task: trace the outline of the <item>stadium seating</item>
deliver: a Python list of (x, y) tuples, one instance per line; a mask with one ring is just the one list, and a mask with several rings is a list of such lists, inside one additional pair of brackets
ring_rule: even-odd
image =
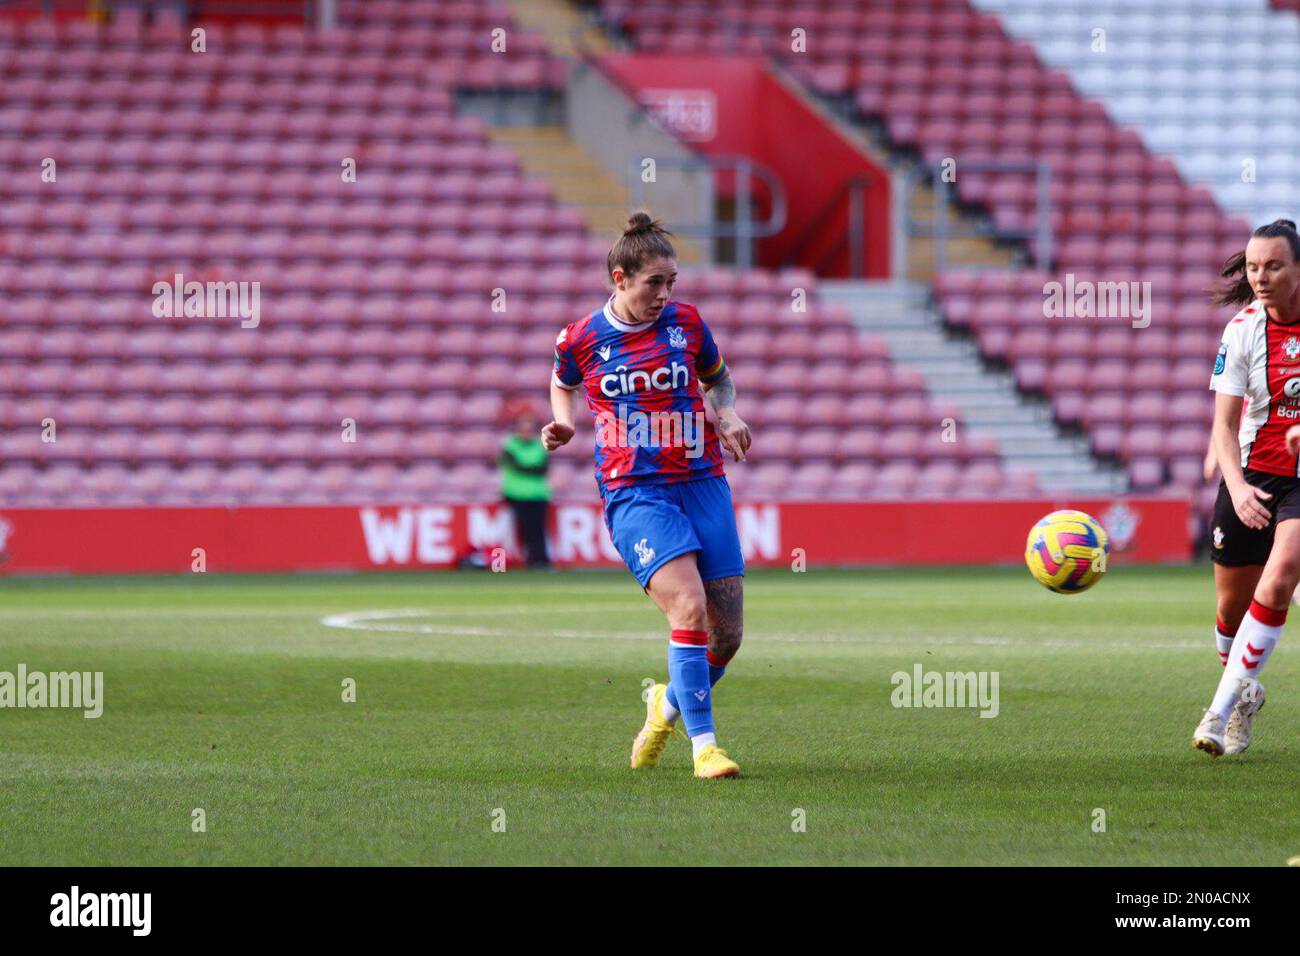
[[(1042, 60), (1067, 72), (1079, 89), (1103, 103), (1111, 117), (1137, 131), (1150, 151), (1171, 157), (1185, 181), (1206, 187), (1226, 215), (1170, 209), (1147, 215), (1144, 231), (1135, 231), (1118, 244), (1103, 235), (1082, 237), (1061, 250), (1063, 260), (1104, 259), (1136, 252), (1145, 258), (1145, 272), (1170, 287), (1176, 309), (1168, 330), (1178, 341), (1142, 338), (1139, 360), (1186, 360), (1188, 343), (1199, 342), (1198, 357), (1210, 355), (1229, 313), (1205, 307), (1203, 293), (1215, 265), (1242, 246), (1249, 227), (1281, 217), (1296, 218), (1300, 179), (1293, 162), (1297, 130), (1275, 118), (1299, 110), (1300, 4), (1278, 0), (1104, 0), (975, 0), (976, 5), (1001, 16), (1009, 32), (1034, 45)], [(1134, 378), (1142, 383), (1135, 399), (1135, 431), (1120, 438), (1112, 421), (1093, 429), (1095, 448), (1131, 455), (1134, 469), (1153, 480), (1161, 477), (1157, 459), (1165, 458), (1172, 487), (1199, 495), (1204, 512), (1216, 493), (1200, 477), (1205, 438), (1194, 438), (1210, 402), (1193, 394), (1204, 386), (1204, 360), (1198, 381), (1191, 371), (1160, 389), (1153, 365), (1133, 364)], [(1060, 403), (1078, 408), (1078, 394), (1066, 393)], [(1178, 428), (1155, 436), (1158, 427)], [(1166, 392), (1158, 407), (1155, 392)], [(1178, 256), (1179, 270), (1168, 268)]]
[[(499, 3), (344, 3), (345, 26), (324, 34), (289, 26), (208, 25), (206, 55), (189, 51), (180, 21), (126, 10), (104, 32), (85, 22), (0, 21), (0, 297), (0, 503), (17, 506), (345, 503), (397, 500), (494, 501), (503, 401), (544, 394), (555, 332), (606, 298), (600, 269), (610, 240), (589, 236), (577, 214), (556, 205), (547, 183), (524, 176), (513, 153), (489, 142), (482, 121), (455, 110), (455, 88), (542, 90), (560, 85), (564, 71), (535, 37), (513, 30), (509, 58), (486, 51), (487, 28), (512, 21)], [(790, 498), (1027, 494), (1033, 480), (1000, 469), (997, 448), (982, 442), (942, 443), (937, 423), (957, 413), (931, 404), (921, 380), (892, 366), (880, 342), (861, 336), (837, 307), (790, 312), (791, 287), (817, 288), (810, 274), (698, 270), (683, 275), (678, 295), (697, 304), (715, 330), (739, 382), (745, 416), (761, 433), (762, 454), (731, 472), (737, 496)], [(171, 318), (155, 315), (153, 287), (180, 272), (187, 281), (260, 282), (260, 323), (244, 329), (237, 318)], [(556, 459), (552, 478), (559, 497), (593, 501), (589, 423)], [(488, 305), (497, 288), (508, 290), (504, 313)], [(341, 164), (356, 160), (356, 182), (343, 182)], [(40, 178), (46, 157), (57, 162), (54, 182)], [(356, 442), (342, 440), (346, 418), (356, 422)]]
[(1010, 32), (1034, 44), (1043, 60), (1067, 71), (1082, 91), (1099, 99), (1117, 121), (1135, 127), (1151, 149), (1172, 157), (1187, 180), (1209, 186), (1220, 206), (1257, 224), (1294, 215), (1300, 177), (1294, 161), (1300, 130), (1276, 119), (1300, 110), (1300, 20), (1293, 12), (1272, 10), (1266, 0), (1062, 0), (975, 0), (978, 7), (999, 12)]
[[(1037, 21), (1060, 31), (1077, 27), (1100, 7), (1095, 3), (1060, 4), (1052, 0), (996, 0), (974, 5), (963, 0), (796, 2), (777, 8), (761, 0), (725, 0), (721, 7), (648, 0), (603, 0), (603, 17), (642, 48), (707, 54), (728, 50), (765, 51), (821, 95), (852, 101), (862, 118), (880, 122), (895, 147), (910, 149), (929, 165), (956, 158), (958, 200), (986, 211), (996, 231), (1025, 230), (1035, 225), (1037, 184), (1032, 173), (962, 172), (962, 163), (977, 160), (1038, 160), (1051, 165), (1055, 247), (1051, 272), (1029, 269), (947, 273), (937, 277), (936, 292), (948, 324), (977, 338), (983, 356), (1011, 367), (1021, 388), (1048, 397), (1060, 422), (1084, 430), (1095, 452), (1125, 463), (1134, 489), (1211, 496), (1200, 475), (1213, 403), (1207, 387), (1213, 355), (1230, 312), (1210, 305), (1205, 293), (1225, 259), (1243, 246), (1251, 224), (1224, 212), (1209, 189), (1190, 184), (1173, 160), (1153, 153), (1138, 132), (1115, 123), (1103, 104), (1080, 96), (1067, 73), (1044, 66), (1033, 43), (1008, 36), (996, 12), (980, 12), (979, 5), (1015, 11), (1035, 6)], [(1048, 318), (1045, 312), (1047, 284), (1072, 274), (1077, 282), (1150, 282), (1150, 325), (1135, 329), (1136, 317)], [(808, 31), (807, 53), (791, 52), (790, 30), (797, 26)], [(1101, 5), (1109, 12), (1143, 7), (1126, 1)], [(1148, 67), (1162, 68), (1166, 58), (1152, 55)], [(1158, 37), (1141, 47), (1150, 54)]]

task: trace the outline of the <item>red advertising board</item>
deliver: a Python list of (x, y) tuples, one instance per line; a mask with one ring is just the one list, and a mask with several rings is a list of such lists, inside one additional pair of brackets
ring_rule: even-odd
[[(449, 568), (469, 552), (503, 547), (507, 564), (518, 557), (511, 514), (504, 505), (411, 505), (367, 506), (122, 509), (13, 509), (0, 512), (0, 574), (191, 572), (199, 560), (207, 572), (243, 572)], [(862, 502), (746, 502), (735, 507), (744, 557), (751, 566), (787, 566), (798, 557), (810, 565), (1008, 564), (1020, 561), (1029, 527), (1046, 512), (1064, 507), (1079, 508), (1096, 516), (1110, 532), (1115, 562), (1180, 562), (1190, 558), (1187, 503), (1176, 499), (1132, 498), (1124, 499)], [(551, 510), (552, 558), (562, 567), (620, 566), (597, 504), (559, 504)]]

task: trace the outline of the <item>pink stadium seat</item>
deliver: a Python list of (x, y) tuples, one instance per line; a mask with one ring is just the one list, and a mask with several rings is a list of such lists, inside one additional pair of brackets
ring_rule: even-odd
[[(196, 61), (177, 48), (182, 22), (164, 9), (148, 21), (129, 6), (115, 17), (105, 46), (85, 22), (0, 25), (0, 63), (8, 95), (0, 127), (18, 147), (11, 162), (35, 163), (60, 141), (67, 157), (57, 201), (17, 177), (0, 177), (0, 224), (17, 237), (0, 267), (0, 352), (10, 387), (0, 401), (5, 452), (0, 490), (62, 504), (344, 501), (350, 499), (493, 500), (501, 394), (533, 394), (523, 380), (544, 381), (555, 332), (605, 296), (600, 267), (607, 241), (588, 234), (578, 211), (557, 206), (546, 182), (525, 176), (514, 152), (491, 142), (483, 119), (455, 114), (451, 84), (531, 90), (565, 83), (565, 64), (547, 58), (542, 40), (524, 30), (511, 33), (518, 58), (506, 64), (479, 49), (486, 28), (512, 19), (504, 5), (440, 3), (419, 15), (406, 3), (354, 4), (357, 21), (325, 34), (239, 23), (210, 25), (209, 44), (223, 54)], [(683, 277), (683, 298), (699, 303), (734, 368), (755, 369), (745, 386), (763, 454), (732, 474), (748, 496), (819, 498), (902, 494), (921, 477), (951, 489), (963, 456), (993, 454), (988, 448), (933, 446), (938, 421), (956, 414), (930, 404), (923, 378), (894, 369), (884, 341), (859, 334), (845, 308), (818, 303), (815, 277), (803, 269), (743, 273), (709, 268)], [(923, 19), (882, 11), (897, 39), (852, 37), (846, 24), (866, 23), (857, 10), (812, 10), (832, 28), (812, 81), (829, 93), (850, 93), (873, 78), (889, 78), (889, 96), (870, 101), (919, 111), (915, 130), (938, 144), (971, 128), (951, 113), (975, 87), (994, 100), (1001, 75), (971, 60), (976, 31), (951, 30), (938, 40), (915, 29)], [(180, 269), (192, 276), (257, 275), (267, 288), (265, 324), (256, 332), (214, 320), (152, 318), (142, 289)], [(500, 284), (527, 285), (542, 268), (554, 286), (507, 329), (481, 308), (485, 292)], [(586, 453), (570, 447), (554, 459), (557, 496), (590, 501), (596, 494)], [(686, 20), (656, 28), (661, 42), (709, 51), (723, 35)], [(67, 425), (56, 447), (9, 436), (48, 412)], [(931, 62), (936, 51), (962, 59), (946, 100), (934, 96)], [(363, 142), (358, 183), (338, 183), (333, 156), (352, 155)], [(809, 312), (791, 313), (790, 289), (812, 289)], [(357, 420), (358, 442), (339, 440), (344, 417)], [(757, 36), (740, 38), (737, 48), (775, 52)], [(780, 25), (778, 11), (754, 8), (754, 22)], [(655, 7), (642, 20), (660, 25), (665, 7)], [(859, 57), (877, 48), (890, 67)]]

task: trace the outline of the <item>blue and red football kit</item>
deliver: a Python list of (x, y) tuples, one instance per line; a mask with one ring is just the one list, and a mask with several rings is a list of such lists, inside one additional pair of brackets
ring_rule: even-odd
[(643, 588), (661, 565), (682, 554), (697, 551), (702, 580), (744, 574), (729, 485), (726, 481), (720, 444), (712, 423), (706, 419), (700, 387), (723, 379), (727, 367), (706, 325), (693, 305), (669, 301), (655, 322), (637, 326), (627, 325), (615, 315), (612, 296), (603, 308), (566, 327), (556, 339), (554, 381), (567, 390), (582, 388), (596, 422), (595, 476), (605, 505), (605, 520), (614, 544)]

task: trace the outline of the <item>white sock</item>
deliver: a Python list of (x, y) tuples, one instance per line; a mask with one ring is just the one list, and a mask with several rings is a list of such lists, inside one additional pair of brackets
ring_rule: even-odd
[(674, 724), (680, 715), (680, 711), (672, 705), (665, 694), (661, 701), (661, 709), (664, 719), (670, 724)]
[(1224, 634), (1216, 625), (1215, 634), (1216, 645), (1222, 665), (1226, 666), (1230, 655), (1234, 637)]
[(708, 732), (691, 737), (693, 752), (693, 756), (698, 756), (705, 747), (716, 744), (715, 734), (712, 732)]
[(1241, 691), (1241, 681), (1245, 678), (1258, 679), (1281, 635), (1286, 616), (1286, 609), (1278, 611), (1253, 602), (1239, 629), (1231, 646), (1230, 657), (1210, 708), (1226, 720), (1237, 702)]

